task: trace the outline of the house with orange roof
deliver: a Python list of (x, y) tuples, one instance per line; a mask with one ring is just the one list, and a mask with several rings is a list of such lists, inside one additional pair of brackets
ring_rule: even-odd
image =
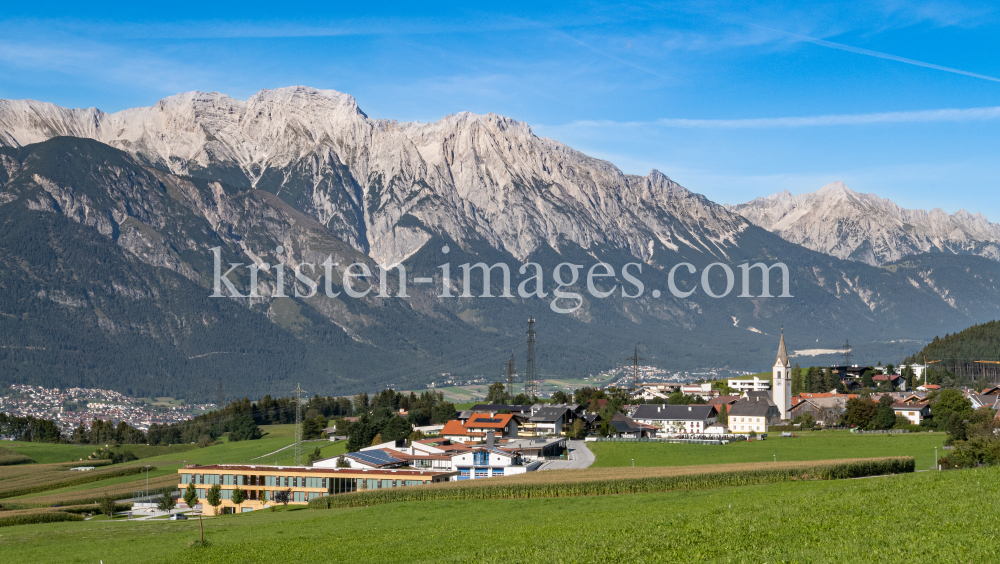
[(492, 432), (495, 437), (513, 438), (518, 436), (518, 425), (514, 414), (473, 413), (464, 423), (458, 419), (447, 422), (441, 431), (440, 436), (449, 440), (467, 443), (485, 441), (488, 433)]

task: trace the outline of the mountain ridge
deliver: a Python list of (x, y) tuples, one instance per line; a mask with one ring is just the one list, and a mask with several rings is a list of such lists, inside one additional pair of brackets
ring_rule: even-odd
[[(233, 302), (271, 325), (257, 331), (294, 344), (300, 364), (266, 366), (274, 379), (254, 379), (256, 395), (293, 388), (296, 377), (311, 391), (344, 393), (381, 386), (418, 387), (446, 373), (469, 376), (494, 374), (516, 346), (523, 353), (525, 319), (537, 318), (540, 374), (587, 375), (619, 364), (636, 346), (650, 362), (680, 370), (708, 367), (739, 370), (773, 361), (773, 337), (784, 324), (791, 348), (809, 349), (840, 344), (847, 333), (858, 348), (893, 357), (903, 353), (898, 343), (964, 327), (1000, 314), (995, 263), (977, 256), (913, 255), (880, 268), (819, 253), (788, 241), (652, 170), (648, 176), (627, 175), (608, 163), (532, 133), (529, 125), (496, 115), (454, 114), (429, 125), (369, 119), (348, 95), (292, 87), (242, 102), (218, 95), (191, 94), (125, 113), (114, 130), (95, 110), (57, 111), (48, 106), (0, 102), (0, 139), (42, 142), (0, 148), (0, 208), (26, 226), (56, 214), (100, 235), (80, 251), (82, 260), (119, 252), (123, 258), (105, 275), (126, 282), (129, 263), (174, 271), (186, 280), (184, 293), (211, 292), (212, 248), (220, 248), (226, 262), (282, 263), (288, 272), (301, 263), (320, 264), (328, 257), (344, 262), (403, 264), (409, 275), (443, 282), (441, 263), (505, 263), (516, 277), (518, 265), (536, 261), (549, 275), (560, 262), (589, 265), (602, 260), (617, 269), (602, 287), (620, 289), (605, 300), (585, 295), (572, 314), (553, 313), (549, 298), (441, 298), (434, 288), (410, 285), (410, 298), (280, 298), (271, 271), (260, 275), (260, 298), (236, 298)], [(107, 312), (79, 281), (94, 275), (80, 262), (77, 273), (39, 295), (7, 304), (0, 319), (0, 337), (13, 341), (29, 327), (19, 320), (39, 308), (53, 308), (110, 348), (119, 337), (109, 327), (129, 332), (146, 359), (172, 351), (180, 360), (221, 351), (200, 349), (199, 340), (177, 342)], [(740, 283), (725, 298), (713, 299), (681, 268), (682, 286), (696, 290), (688, 299), (669, 293), (669, 271), (683, 261), (702, 269), (719, 262), (737, 272), (739, 263), (788, 263), (792, 298), (763, 298), (760, 279), (751, 281), (750, 297), (740, 297)], [(59, 357), (23, 357), (0, 349), (0, 367), (24, 380), (58, 373), (64, 386), (94, 381), (97, 362), (69, 364)], [(639, 264), (647, 292), (636, 299), (621, 296), (623, 263)], [(0, 246), (0, 256), (10, 264), (37, 264), (33, 254), (50, 251), (16, 242)], [(31, 324), (32, 338), (61, 340), (78, 355), (88, 355), (86, 342)], [(185, 387), (179, 361), (157, 375), (158, 392)], [(2, 273), (0, 284), (20, 288), (36, 286), (31, 273), (15, 268)], [(203, 358), (216, 359), (238, 354), (239, 328), (213, 325), (233, 350)], [(231, 389), (246, 389), (239, 367), (212, 366)], [(191, 324), (196, 301), (177, 303), (177, 318)], [(169, 318), (173, 305), (141, 297), (143, 308), (156, 308)], [(706, 276), (715, 289), (727, 287), (721, 267)], [(453, 266), (448, 284), (463, 285), (460, 269)], [(249, 283), (245, 268), (232, 281), (243, 289)], [(210, 394), (215, 382), (199, 382), (197, 393)], [(343, 278), (335, 272), (330, 288), (343, 291)], [(46, 243), (57, 252), (65, 230)], [(494, 296), (502, 294), (496, 275), (491, 283)], [(585, 291), (583, 279), (571, 289)]]
[(938, 207), (929, 211), (903, 208), (890, 200), (871, 194), (856, 193), (840, 181), (827, 184), (815, 192), (793, 195), (787, 190), (735, 206), (726, 206), (727, 210), (739, 214), (755, 224), (797, 244), (844, 259), (858, 260), (875, 266), (900, 260), (909, 255), (927, 252), (975, 254), (1000, 261), (1000, 224), (992, 223), (981, 213), (970, 213), (963, 209), (949, 215)]

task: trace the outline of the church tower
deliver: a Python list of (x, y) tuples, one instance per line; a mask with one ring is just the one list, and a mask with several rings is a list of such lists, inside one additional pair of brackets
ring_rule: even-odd
[(781, 338), (776, 360), (772, 373), (772, 399), (777, 406), (780, 412), (781, 419), (785, 420), (789, 419), (789, 412), (791, 408), (791, 379), (789, 358), (787, 354), (783, 331), (782, 327)]

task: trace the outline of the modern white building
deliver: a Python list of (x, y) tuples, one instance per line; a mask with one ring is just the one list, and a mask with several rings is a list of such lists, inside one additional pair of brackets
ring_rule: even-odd
[(728, 386), (733, 389), (738, 391), (741, 393), (749, 391), (768, 391), (771, 389), (771, 385), (769, 381), (760, 379), (761, 378), (755, 376), (752, 380), (730, 379), (728, 381)]

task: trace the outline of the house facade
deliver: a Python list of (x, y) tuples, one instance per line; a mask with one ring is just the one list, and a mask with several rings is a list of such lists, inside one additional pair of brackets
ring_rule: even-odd
[(893, 403), (893, 409), (896, 415), (901, 415), (907, 418), (913, 425), (918, 425), (930, 415), (930, 406), (926, 403)]
[(767, 433), (771, 425), (779, 424), (781, 416), (778, 408), (766, 392), (747, 392), (742, 399), (731, 406), (727, 418), (727, 422), (730, 432), (736, 434)]
[[(194, 484), (204, 515), (211, 515), (249, 511), (275, 504), (274, 495), (276, 491), (289, 491), (291, 505), (306, 505), (310, 500), (325, 496), (364, 490), (401, 487), (447, 481), (458, 473), (415, 470), (334, 469), (330, 468), (264, 466), (248, 465), (219, 465), (201, 466), (189, 465), (179, 470), (179, 488), (183, 493), (190, 484)], [(220, 485), (222, 496), (221, 504), (216, 509), (207, 503), (207, 492), (216, 484)], [(249, 498), (240, 506), (232, 502), (232, 492), (238, 488), (244, 490)]]
[(661, 430), (656, 433), (665, 435), (676, 434), (700, 434), (705, 433), (707, 428), (717, 421), (718, 414), (715, 407), (710, 405), (679, 405), (646, 404), (638, 406), (632, 417), (636, 422), (656, 427)]

